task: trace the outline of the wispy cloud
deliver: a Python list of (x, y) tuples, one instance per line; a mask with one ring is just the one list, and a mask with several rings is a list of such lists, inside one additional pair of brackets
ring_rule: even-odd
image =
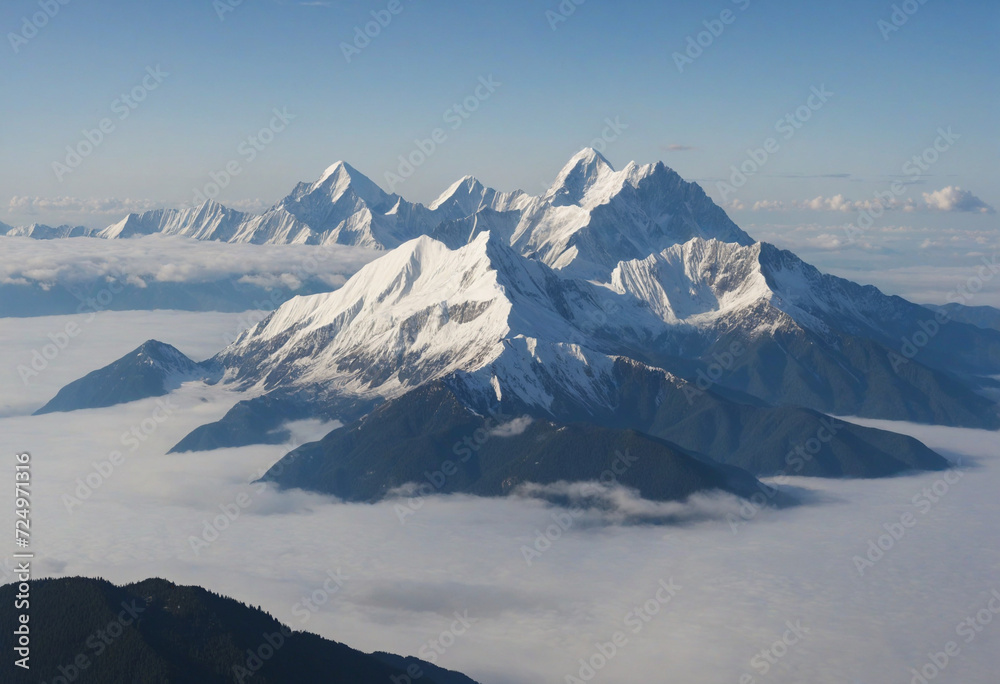
[(5, 257), (0, 263), (0, 284), (25, 283), (46, 286), (91, 282), (125, 276), (138, 286), (150, 282), (191, 283), (215, 282), (226, 279), (264, 286), (294, 289), (302, 285), (294, 274), (303, 272), (303, 265), (309, 257), (321, 258), (322, 268), (308, 274), (336, 287), (377, 255), (374, 251), (348, 246), (323, 247), (299, 245), (265, 245), (235, 244), (153, 235), (126, 240), (105, 240), (94, 238), (78, 238), (44, 241), (21, 238), (2, 238)]
[[(9, 201), (7, 210), (11, 214), (26, 216), (39, 215), (53, 216), (57, 215), (107, 217), (117, 220), (131, 213), (138, 213), (161, 208), (176, 208), (173, 204), (159, 200), (141, 199), (56, 197), (46, 197), (14, 196)], [(272, 205), (258, 198), (226, 201), (225, 206), (243, 212), (257, 214), (264, 212)]]
[(52, 213), (105, 215), (123, 215), (129, 213), (147, 211), (165, 206), (163, 202), (145, 199), (91, 198), (59, 197), (47, 198), (43, 197), (13, 196), (7, 208), (10, 213), (23, 214)]
[(799, 210), (829, 212), (850, 212), (878, 208), (908, 212), (918, 211), (966, 212), (995, 214), (995, 209), (972, 193), (955, 186), (950, 186), (930, 193), (922, 193), (923, 202), (909, 198), (903, 199), (893, 198), (886, 207), (875, 199), (861, 200), (852, 200), (841, 194), (830, 196), (819, 196), (806, 200), (758, 200), (751, 203), (735, 199), (724, 205), (726, 209), (760, 211), (780, 211)]
[(767, 176), (781, 178), (813, 179), (822, 178), (845, 179), (853, 178), (853, 174), (847, 173), (808, 174), (800, 173), (790, 173), (786, 174), (762, 174)]

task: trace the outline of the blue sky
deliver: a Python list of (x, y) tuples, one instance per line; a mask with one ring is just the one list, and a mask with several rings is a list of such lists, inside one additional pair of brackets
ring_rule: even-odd
[[(108, 224), (133, 207), (182, 205), (235, 160), (241, 171), (218, 196), (222, 202), (248, 208), (275, 203), (300, 180), (313, 180), (333, 161), (345, 159), (386, 188), (388, 173), (438, 128), (445, 139), (396, 191), (412, 200), (427, 201), (467, 172), (500, 189), (541, 190), (572, 154), (609, 130), (606, 120), (621, 122), (604, 152), (613, 163), (662, 160), (687, 178), (697, 180), (742, 223), (844, 223), (854, 211), (829, 209), (870, 199), (902, 173), (903, 163), (933, 145), (941, 127), (960, 136), (900, 199), (915, 210), (896, 217), (926, 225), (943, 219), (980, 230), (997, 224), (988, 207), (999, 205), (997, 109), (1000, 7), (986, 0), (912, 0), (907, 21), (890, 33), (877, 22), (892, 22), (892, 3), (852, 0), (829, 3), (783, 3), (743, 0), (614, 3), (598, 0), (572, 3), (519, 0), (491, 3), (365, 0), (318, 2), (232, 0), (128, 1), (41, 0), (54, 16), (41, 23), (39, 1), (11, 0), (0, 7), (3, 109), (0, 220), (16, 225), (30, 222)], [(779, 148), (736, 190), (723, 196), (716, 183), (773, 137)], [(250, 159), (240, 144), (274, 121), (275, 108), (295, 117)], [(67, 173), (54, 169), (106, 118), (114, 128)], [(343, 50), (374, 12), (392, 20), (348, 61)], [(798, 110), (809, 114), (788, 140), (775, 130), (776, 121)], [(702, 51), (679, 70), (676, 59), (701, 32)], [(135, 89), (145, 98), (122, 119), (122, 95)], [(805, 110), (813, 87), (833, 93), (816, 110)], [(477, 110), (460, 119), (445, 112), (469, 98)], [(477, 85), (491, 77), (498, 85), (477, 101)], [(158, 67), (162, 82), (146, 78), (147, 70)], [(928, 200), (922, 195), (958, 187)]]

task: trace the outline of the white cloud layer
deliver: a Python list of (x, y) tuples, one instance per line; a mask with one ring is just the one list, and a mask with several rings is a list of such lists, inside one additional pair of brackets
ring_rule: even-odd
[(840, 194), (829, 197), (820, 196), (807, 200), (786, 201), (780, 200), (759, 200), (750, 204), (738, 199), (731, 200), (724, 208), (740, 211), (744, 210), (757, 211), (783, 211), (796, 210), (846, 213), (876, 209), (884, 209), (907, 212), (924, 211), (995, 213), (995, 209), (969, 191), (952, 185), (930, 193), (922, 193), (923, 203), (918, 202), (911, 198), (893, 198), (887, 202), (875, 199), (859, 200), (852, 200)]
[(230, 279), (265, 285), (280, 282), (293, 289), (305, 278), (315, 276), (335, 287), (380, 253), (371, 250), (345, 246), (268, 245), (233, 244), (155, 235), (123, 240), (106, 240), (95, 238), (74, 238), (54, 240), (36, 240), (28, 238), (0, 238), (0, 284), (29, 282), (42, 284), (71, 283), (118, 277), (122, 274), (133, 277), (135, 284), (147, 281), (199, 283)]

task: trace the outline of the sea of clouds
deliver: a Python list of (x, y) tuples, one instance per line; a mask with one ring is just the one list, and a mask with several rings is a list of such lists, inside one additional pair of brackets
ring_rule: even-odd
[[(168, 448), (197, 426), (219, 418), (241, 397), (223, 387), (189, 383), (167, 397), (96, 410), (30, 417), (60, 387), (155, 336), (198, 359), (210, 356), (239, 317), (209, 313), (107, 312), (27, 386), (11, 370), (67, 318), (0, 319), (0, 407), (0, 452), (33, 454), (33, 543), (37, 573), (54, 576), (89, 575), (124, 583), (152, 576), (204, 586), (261, 607), (294, 626), (358, 647), (428, 657), (488, 684), (528, 684), (585, 680), (623, 684), (641, 681), (907, 684), (952, 641), (959, 649), (932, 682), (995, 683), (1000, 625), (987, 608), (993, 590), (1000, 590), (1000, 462), (997, 433), (863, 420), (913, 435), (961, 463), (952, 473), (929, 473), (871, 481), (795, 478), (793, 484), (809, 503), (781, 510), (748, 510), (729, 497), (699, 497), (679, 525), (648, 525), (621, 518), (621, 512), (654, 505), (617, 491), (618, 510), (607, 516), (557, 509), (535, 498), (431, 497), (408, 503), (415, 513), (400, 520), (395, 503), (347, 504), (301, 491), (279, 492), (252, 482), (294, 445), (320, 436), (335, 425), (309, 421), (296, 423), (290, 444), (167, 455)], [(958, 633), (963, 619), (990, 616), (969, 641)], [(12, 487), (0, 486), (0, 510), (12, 511)], [(867, 566), (871, 543), (889, 547)], [(122, 463), (109, 472), (103, 462), (119, 451)], [(471, 624), (455, 635), (456, 612)]]

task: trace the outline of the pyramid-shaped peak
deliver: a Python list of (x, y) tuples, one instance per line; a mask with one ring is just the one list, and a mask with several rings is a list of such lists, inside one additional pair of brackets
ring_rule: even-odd
[(355, 194), (370, 205), (376, 205), (389, 197), (375, 182), (349, 164), (343, 161), (338, 161), (326, 169), (319, 179), (312, 186), (312, 190), (324, 189), (335, 200), (349, 190), (353, 190)]
[(573, 166), (582, 163), (589, 165), (602, 165), (608, 168), (609, 170), (614, 171), (612, 164), (598, 151), (592, 147), (585, 147), (573, 156), (566, 165)]
[(467, 175), (458, 180), (450, 186), (436, 199), (430, 204), (428, 208), (435, 210), (453, 200), (463, 205), (468, 203), (469, 198), (473, 198), (478, 202), (482, 200), (487, 189), (480, 181), (471, 175)]
[(583, 149), (571, 158), (559, 173), (555, 181), (546, 194), (546, 199), (557, 205), (573, 204), (579, 203), (590, 189), (615, 175), (615, 170), (608, 160), (596, 149), (588, 147)]

